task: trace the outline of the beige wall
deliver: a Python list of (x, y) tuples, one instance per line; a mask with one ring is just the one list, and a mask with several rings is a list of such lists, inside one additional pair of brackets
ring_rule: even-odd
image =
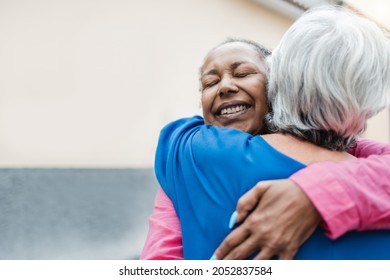
[(0, 166), (152, 166), (155, 147), (159, 130), (168, 121), (178, 117), (200, 113), (197, 74), (202, 58), (209, 49), (228, 36), (246, 37), (261, 41), (269, 47), (273, 47), (290, 22), (276, 16), (250, 1), (232, 0), (168, 0), (164, 1), (128, 0), (66, 0), (14, 1), (0, 1)]
[(365, 137), (377, 140), (383, 142), (390, 142), (390, 109), (386, 109), (379, 113), (379, 114), (368, 121), (367, 129), (364, 134)]
[[(288, 19), (281, 17), (249, 0), (168, 0), (164, 1), (138, 0), (57, 0), (17, 1), (0, 1), (0, 166), (52, 166), (65, 167), (82, 166), (109, 167), (152, 167), (156, 142), (160, 128), (167, 122), (176, 118), (200, 113), (197, 74), (202, 58), (210, 48), (229, 36), (243, 37), (256, 40), (271, 48), (275, 46), (283, 33), (292, 22)], [(385, 123), (368, 131), (368, 135), (389, 140), (389, 119), (388, 114)]]

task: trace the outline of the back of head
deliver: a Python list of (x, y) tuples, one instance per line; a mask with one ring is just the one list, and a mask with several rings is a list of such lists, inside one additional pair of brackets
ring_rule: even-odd
[(267, 118), (269, 127), (272, 131), (287, 132), (321, 146), (334, 150), (344, 150), (351, 147), (354, 143), (356, 136), (364, 131), (367, 120), (385, 107), (387, 103), (387, 94), (390, 88), (390, 43), (380, 28), (370, 21), (340, 7), (322, 7), (307, 12), (292, 25), (273, 52), (270, 61), (270, 72), (268, 98), (272, 110)]

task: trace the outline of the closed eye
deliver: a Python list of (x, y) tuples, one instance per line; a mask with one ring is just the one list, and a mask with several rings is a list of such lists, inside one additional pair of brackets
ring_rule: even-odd
[(237, 72), (239, 73), (235, 73), (234, 76), (238, 78), (244, 78), (250, 75), (255, 74), (254, 72)]
[(243, 72), (245, 73), (237, 73), (236, 72), (235, 77), (242, 78), (246, 77), (247, 76), (251, 74), (249, 73), (247, 73)]
[(218, 84), (219, 80), (211, 80), (213, 81), (204, 82), (202, 86), (203, 88), (204, 89), (213, 87), (214, 85)]

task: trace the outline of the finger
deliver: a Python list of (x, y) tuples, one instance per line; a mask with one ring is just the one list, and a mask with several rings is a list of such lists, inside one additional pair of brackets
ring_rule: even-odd
[(238, 228), (237, 228), (228, 235), (219, 246), (215, 251), (213, 256), (220, 260), (225, 258), (225, 256), (229, 254), (229, 252), (239, 245), (247, 239), (249, 235), (249, 232), (240, 227)]
[(251, 236), (246, 239), (240, 244), (231, 250), (223, 259), (226, 260), (243, 260), (249, 258), (255, 252), (260, 250), (261, 246), (260, 243), (256, 244), (254, 239)]
[(285, 251), (280, 253), (279, 255), (279, 259), (282, 260), (293, 260), (294, 257), (297, 251), (298, 250), (291, 249), (289, 250), (285, 250)]
[(253, 259), (256, 260), (270, 260), (272, 257), (277, 255), (277, 253), (274, 249), (267, 247), (262, 247), (260, 253)]
[(268, 189), (271, 185), (271, 181), (262, 181), (257, 183), (254, 187), (244, 194), (238, 201), (236, 209), (237, 215), (237, 223), (239, 223), (246, 218), (249, 213), (257, 206), (262, 196)]

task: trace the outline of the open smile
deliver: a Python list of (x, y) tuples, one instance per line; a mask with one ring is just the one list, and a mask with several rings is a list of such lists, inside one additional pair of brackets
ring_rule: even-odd
[(238, 104), (237, 103), (235, 104), (224, 104), (218, 108), (217, 113), (218, 116), (226, 118), (233, 118), (237, 116), (245, 113), (250, 107), (251, 109), (251, 105), (242, 103)]

